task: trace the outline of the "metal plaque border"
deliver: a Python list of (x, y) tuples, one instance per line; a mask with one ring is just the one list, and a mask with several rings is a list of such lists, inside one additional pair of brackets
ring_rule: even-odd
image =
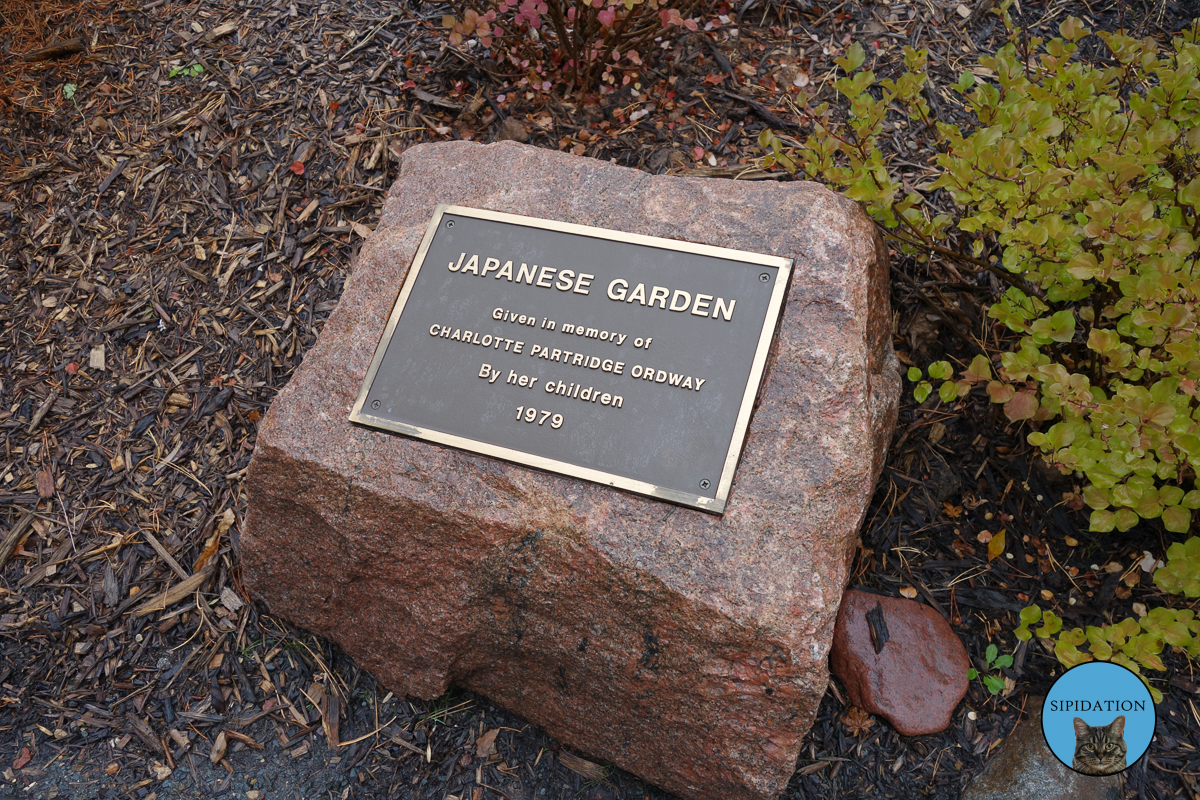
[[(436, 208), (397, 297), (349, 418), (352, 423), (385, 430), (542, 470), (553, 472), (644, 495), (716, 514), (724, 511), (773, 338), (792, 271), (793, 259), (720, 247), (487, 210), (439, 203)], [(616, 475), (598, 470), (435, 430), (407, 425), (364, 412), (364, 404), (442, 219), (450, 214), (662, 249), (679, 251), (776, 268), (779, 273), (772, 292), (715, 496), (710, 498)]]

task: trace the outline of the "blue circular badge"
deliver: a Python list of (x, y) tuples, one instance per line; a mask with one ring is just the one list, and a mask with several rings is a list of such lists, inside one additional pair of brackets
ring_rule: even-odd
[(1074, 666), (1056, 680), (1046, 697), (1042, 712), (1042, 728), (1047, 745), (1063, 764), (1082, 774), (1103, 775), (1119, 773), (1138, 761), (1147, 750), (1153, 736), (1156, 712), (1149, 690), (1137, 675), (1122, 666), (1106, 662), (1094, 661)]

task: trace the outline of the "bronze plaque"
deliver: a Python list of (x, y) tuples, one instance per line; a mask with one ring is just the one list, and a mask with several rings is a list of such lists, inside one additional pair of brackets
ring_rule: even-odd
[(350, 417), (354, 422), (718, 513), (724, 509), (792, 266), (792, 259), (456, 206), (438, 206), (401, 289)]

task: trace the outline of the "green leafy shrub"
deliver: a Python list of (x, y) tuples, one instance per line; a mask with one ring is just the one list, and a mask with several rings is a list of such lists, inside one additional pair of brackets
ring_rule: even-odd
[[(1166, 646), (1179, 648), (1192, 658), (1200, 657), (1200, 621), (1192, 610), (1161, 607), (1150, 610), (1138, 619), (1127, 618), (1108, 626), (1063, 630), (1063, 620), (1050, 611), (1043, 611), (1035, 604), (1020, 611), (1020, 625), (1015, 631), (1016, 638), (1024, 642), (1036, 635), (1040, 640), (1054, 641), (1053, 651), (1058, 661), (1068, 668), (1093, 660), (1110, 661), (1131, 669), (1145, 682), (1156, 702), (1161, 702), (1162, 694), (1141, 675), (1140, 669), (1167, 670), (1159, 655)], [(1200, 537), (1192, 537), (1185, 543), (1177, 543), (1168, 548), (1166, 564), (1155, 571), (1154, 583), (1166, 591), (1186, 594), (1190, 597), (1200, 596)], [(1039, 621), (1037, 630), (1030, 627)]]
[(1167, 549), (1167, 563), (1154, 572), (1154, 583), (1165, 591), (1177, 594), (1182, 594), (1190, 598), (1200, 597), (1200, 537), (1191, 537), (1184, 543), (1174, 543)]
[(443, 16), (442, 25), (449, 30), (448, 39), (451, 45), (488, 48), (499, 63), (516, 69), (521, 83), (545, 90), (560, 82), (581, 92), (599, 89), (603, 94), (636, 81), (643, 68), (648, 46), (675, 26), (697, 31), (699, 22), (692, 16), (701, 0), (485, 0), (454, 0), (451, 4), (454, 13)]
[[(1122, 665), (1139, 675), (1150, 691), (1156, 703), (1162, 700), (1162, 693), (1150, 684), (1140, 672), (1141, 667), (1157, 670), (1167, 670), (1159, 655), (1165, 646), (1180, 647), (1191, 659), (1200, 656), (1200, 623), (1191, 609), (1155, 608), (1139, 619), (1126, 618), (1117, 623), (1102, 627), (1092, 626), (1062, 630), (1062, 620), (1048, 611), (1044, 612), (1035, 604), (1020, 611), (1021, 624), (1015, 632), (1018, 639), (1029, 640), (1035, 633), (1039, 638), (1054, 642), (1053, 651), (1058, 661), (1068, 668), (1093, 660), (1108, 661)], [(1043, 619), (1043, 626), (1032, 632), (1029, 626)], [(1047, 618), (1053, 618), (1053, 624), (1046, 625)]]
[[(760, 138), (764, 162), (832, 185), (860, 203), (894, 242), (923, 262), (934, 256), (974, 275), (989, 271), (1006, 286), (987, 314), (1012, 333), (998, 359), (979, 354), (956, 380), (947, 361), (909, 370), (916, 400), (924, 403), (938, 381), (938, 398), (947, 404), (981, 387), (1012, 421), (1029, 421), (1028, 441), (1064, 474), (1082, 473), (1092, 531), (1128, 530), (1142, 519), (1159, 519), (1168, 532), (1187, 533), (1200, 503), (1200, 403), (1200, 20), (1167, 47), (1119, 34), (1097, 33), (1106, 51), (1097, 65), (1080, 61), (1078, 40), (1091, 34), (1076, 17), (1059, 24), (1060, 39), (1026, 38), (1012, 23), (1006, 0), (998, 8), (1009, 34), (1008, 43), (953, 85), (974, 121), (967, 129), (933, 120), (926, 97), (926, 51), (904, 48), (904, 72), (879, 81), (856, 43), (836, 62), (845, 74), (833, 84), (850, 102), (848, 118), (840, 122), (827, 103), (808, 109), (812, 132), (804, 141), (784, 140), (768, 130)], [(1166, 669), (1159, 655), (1167, 645), (1200, 656), (1200, 622), (1191, 610), (1160, 608), (1109, 626), (1063, 630), (1061, 618), (1032, 605), (1022, 612), (1017, 638), (1046, 640), (1065, 667), (1093, 659), (1114, 661), (1132, 669)], [(1168, 592), (1200, 597), (1200, 538), (1172, 545), (1154, 582)], [(919, 186), (900, 172), (879, 146), (885, 135), (936, 149), (934, 178)]]
[[(1062, 472), (1085, 474), (1092, 531), (1128, 530), (1141, 519), (1159, 519), (1168, 531), (1187, 532), (1200, 501), (1196, 478), (1200, 465), (1200, 84), (1200, 22), (1162, 51), (1153, 40), (1100, 32), (1108, 63), (1097, 66), (1079, 61), (1077, 40), (1090, 34), (1075, 17), (1060, 23), (1061, 39), (1023, 38), (1001, 3), (1011, 40), (993, 56), (980, 58), (986, 81), (967, 71), (954, 87), (977, 122), (969, 131), (933, 120), (924, 96), (926, 52), (905, 47), (905, 71), (899, 77), (877, 80), (857, 43), (836, 61), (845, 73), (834, 86), (851, 101), (848, 121), (837, 123), (827, 103), (811, 109), (812, 135), (786, 149), (770, 131), (759, 139), (768, 151), (763, 163), (794, 166), (857, 199), (895, 241), (923, 260), (935, 254), (970, 272), (991, 271), (1008, 285), (987, 313), (1013, 333), (1012, 347), (994, 362), (979, 355), (958, 381), (945, 374), (937, 394), (947, 403), (981, 385), (1012, 421), (1031, 420), (1028, 441)], [(878, 146), (882, 137), (907, 126), (911, 139), (926, 139), (936, 151), (936, 179), (917, 187), (898, 174)], [(942, 189), (954, 204), (945, 214), (931, 211), (928, 195)], [(921, 402), (933, 388), (917, 371), (911, 375)]]

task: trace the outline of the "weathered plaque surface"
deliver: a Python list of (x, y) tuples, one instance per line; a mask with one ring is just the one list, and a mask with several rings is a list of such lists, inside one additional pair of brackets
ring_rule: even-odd
[(724, 509), (792, 265), (790, 259), (455, 206), (439, 205), (403, 284), (350, 417), (351, 421), (719, 513)]

